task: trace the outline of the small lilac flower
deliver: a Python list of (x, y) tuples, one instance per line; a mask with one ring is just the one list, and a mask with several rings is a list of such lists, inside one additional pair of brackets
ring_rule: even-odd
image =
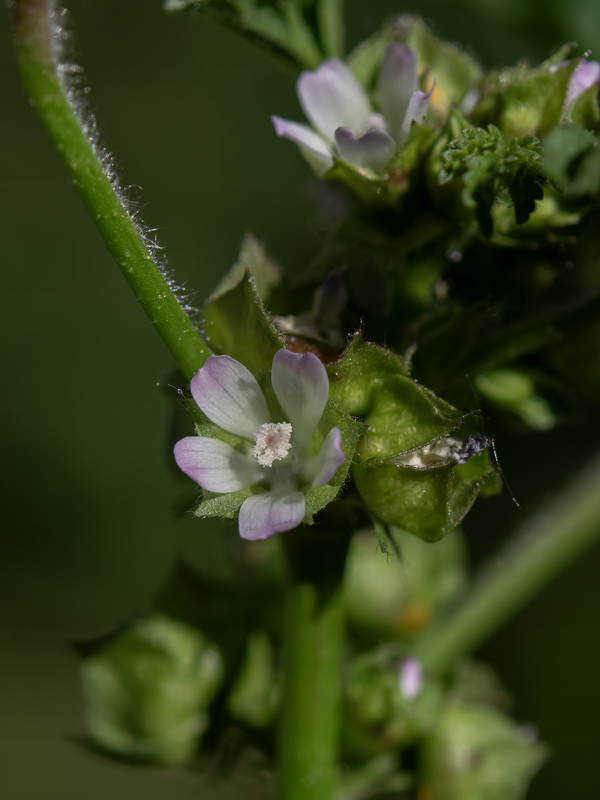
[(375, 112), (364, 89), (344, 62), (335, 58), (328, 59), (315, 70), (302, 72), (297, 82), (297, 92), (300, 103), (313, 128), (274, 116), (272, 120), (277, 134), (294, 142), (299, 146), (309, 163), (318, 174), (323, 174), (334, 165), (333, 155), (355, 166), (380, 172), (391, 158), (406, 142), (413, 122), (419, 123), (423, 121), (431, 92), (418, 91), (418, 67), (416, 53), (408, 46), (393, 41), (388, 47), (383, 58), (379, 75), (377, 92), (381, 113)]
[(402, 695), (408, 700), (412, 700), (417, 697), (421, 690), (423, 681), (423, 672), (421, 662), (414, 657), (410, 657), (403, 660), (400, 665), (399, 672), (399, 685)]
[(210, 356), (191, 382), (191, 391), (194, 401), (211, 422), (239, 439), (239, 449), (221, 440), (204, 436), (186, 437), (174, 446), (175, 459), (180, 469), (208, 492), (225, 494), (252, 487), (259, 491), (243, 501), (239, 513), (239, 532), (241, 537), (252, 540), (261, 539), (298, 527), (305, 517), (305, 492), (312, 487), (326, 486), (345, 459), (341, 446), (341, 431), (336, 427), (330, 429), (315, 454), (314, 441), (328, 397), (330, 383), (322, 362), (312, 353), (299, 354), (279, 349), (273, 359), (271, 377), (274, 394), (287, 421), (274, 421), (265, 397), (256, 379), (246, 367), (229, 356)]

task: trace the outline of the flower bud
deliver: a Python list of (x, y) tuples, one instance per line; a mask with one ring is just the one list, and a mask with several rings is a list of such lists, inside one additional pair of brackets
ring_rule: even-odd
[(95, 745), (118, 756), (169, 765), (183, 764), (192, 757), (208, 724), (207, 709), (221, 681), (222, 661), (219, 651), (197, 630), (163, 616), (155, 616), (143, 620), (114, 638), (102, 649), (83, 661), (82, 676), (89, 730)]

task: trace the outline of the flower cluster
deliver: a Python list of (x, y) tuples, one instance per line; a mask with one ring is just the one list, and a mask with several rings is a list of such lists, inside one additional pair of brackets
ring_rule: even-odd
[(311, 488), (326, 486), (345, 459), (341, 444), (341, 431), (335, 426), (318, 443), (319, 426), (329, 395), (329, 382), (323, 363), (312, 353), (297, 354), (286, 350), (278, 350), (273, 358), (271, 378), (274, 395), (286, 420), (275, 422), (266, 398), (255, 377), (243, 364), (228, 356), (210, 356), (191, 382), (191, 396), (210, 422), (237, 438), (235, 447), (220, 439), (204, 436), (186, 437), (177, 443), (174, 451), (176, 461), (181, 470), (208, 492), (224, 494), (252, 487), (253, 494), (244, 500), (239, 511), (239, 534), (246, 539), (262, 539), (296, 527), (305, 519), (305, 492)]
[(383, 58), (378, 80), (377, 94), (381, 113), (374, 111), (366, 92), (346, 64), (338, 59), (328, 59), (315, 70), (302, 72), (297, 83), (297, 93), (302, 107), (313, 128), (275, 116), (271, 117), (278, 135), (290, 139), (298, 145), (310, 164), (318, 174), (323, 174), (333, 166), (335, 156), (354, 166), (380, 172), (394, 155), (406, 142), (413, 122), (422, 123), (432, 90), (425, 92), (418, 90), (418, 71), (417, 56), (410, 47), (393, 41), (388, 47)]

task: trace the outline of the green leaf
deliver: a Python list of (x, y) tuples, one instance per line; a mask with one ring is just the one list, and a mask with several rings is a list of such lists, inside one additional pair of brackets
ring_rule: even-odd
[(143, 620), (110, 640), (104, 648), (84, 660), (81, 668), (88, 723), (91, 735), (98, 746), (118, 756), (170, 765), (186, 763), (193, 755), (208, 724), (207, 709), (221, 682), (222, 660), (219, 651), (196, 629), (163, 616), (155, 616)]
[[(284, 346), (265, 310), (257, 290), (255, 281), (247, 262), (252, 261), (245, 255), (248, 251), (247, 245), (243, 249), (239, 261), (222, 281), (215, 292), (206, 303), (203, 314), (206, 334), (216, 352), (227, 354), (244, 364), (249, 370), (255, 374), (265, 369), (270, 369), (275, 352)], [(263, 261), (260, 281), (265, 285), (265, 276), (264, 261)]]

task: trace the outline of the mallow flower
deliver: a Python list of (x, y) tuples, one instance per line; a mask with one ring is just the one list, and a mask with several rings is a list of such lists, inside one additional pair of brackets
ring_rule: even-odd
[(191, 382), (192, 397), (207, 418), (230, 436), (229, 442), (207, 436), (192, 436), (184, 438), (175, 445), (174, 454), (179, 468), (209, 493), (225, 494), (251, 487), (253, 494), (244, 500), (239, 510), (239, 534), (246, 539), (255, 540), (293, 529), (302, 523), (305, 516), (305, 492), (311, 488), (326, 486), (345, 459), (340, 430), (335, 426), (324, 435), (320, 425), (329, 392), (329, 382), (323, 363), (312, 353), (297, 354), (283, 349), (276, 352), (272, 362), (271, 383), (279, 409), (271, 408), (256, 378), (244, 365), (227, 355), (210, 356)]
[(305, 157), (318, 174), (323, 174), (334, 165), (334, 156), (354, 166), (380, 172), (395, 153), (405, 145), (413, 122), (422, 123), (431, 93), (418, 90), (418, 66), (416, 53), (409, 47), (392, 41), (385, 52), (378, 77), (377, 96), (381, 113), (374, 110), (365, 90), (345, 63), (335, 58), (328, 59), (315, 70), (302, 72), (297, 82), (297, 94), (303, 110), (313, 127), (273, 116), (272, 120), (278, 135), (289, 139), (299, 146)]

